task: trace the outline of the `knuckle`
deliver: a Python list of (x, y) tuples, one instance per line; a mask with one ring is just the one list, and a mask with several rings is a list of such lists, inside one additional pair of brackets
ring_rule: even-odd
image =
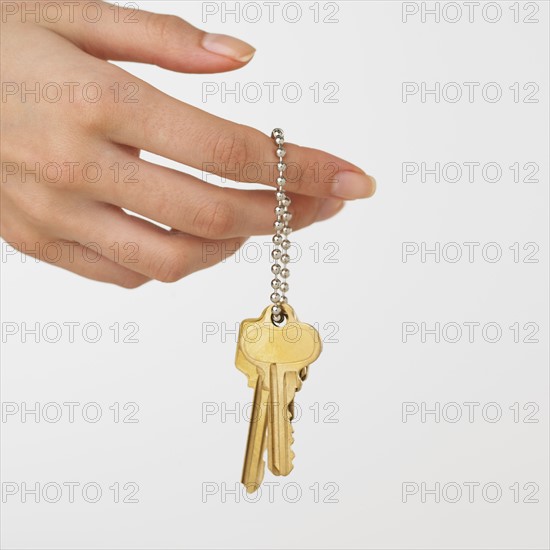
[(174, 35), (181, 27), (183, 20), (177, 16), (171, 15), (158, 14), (154, 13), (149, 15), (147, 19), (146, 26), (148, 36), (153, 40), (163, 42), (171, 39)]
[(189, 274), (188, 269), (188, 263), (186, 257), (180, 253), (176, 253), (172, 250), (167, 250), (160, 254), (159, 254), (151, 269), (152, 274), (154, 279), (165, 283), (175, 282), (183, 278)]
[(213, 162), (218, 165), (220, 172), (229, 171), (235, 171), (240, 172), (249, 157), (249, 142), (244, 136), (236, 133), (230, 133), (215, 137), (213, 148)]
[(68, 113), (71, 118), (77, 121), (82, 128), (92, 131), (100, 130), (112, 123), (113, 118), (117, 113), (122, 102), (118, 97), (123, 95), (123, 90), (119, 91), (117, 95), (113, 86), (122, 81), (127, 82), (123, 72), (118, 67), (101, 62), (101, 64), (93, 64), (88, 68), (86, 73), (77, 73), (75, 80), (75, 85), (70, 93), (68, 100)]
[(25, 220), (33, 227), (42, 228), (45, 220), (47, 216), (47, 207), (44, 207), (41, 203), (41, 201), (29, 201), (25, 208), (24, 213)]
[(84, 149), (75, 145), (68, 146), (60, 144), (48, 148), (39, 155), (39, 160), (35, 167), (35, 175), (30, 176), (29, 180), (39, 182), (48, 192), (77, 191), (84, 193), (90, 192), (94, 186), (101, 185), (107, 181), (109, 173), (112, 169), (111, 156), (108, 148), (102, 147), (88, 147)]
[(112, 109), (109, 109), (110, 102), (108, 96), (108, 80), (102, 81), (87, 79), (79, 91), (69, 101), (69, 111), (78, 124), (85, 129), (94, 130), (103, 128), (110, 118)]
[(41, 144), (31, 144), (27, 146), (13, 167), (14, 181), (24, 184), (25, 188), (29, 186), (29, 193), (20, 193), (22, 198), (49, 193), (48, 188), (61, 188), (70, 182), (72, 174), (77, 172), (74, 168), (75, 162), (81, 155), (81, 151), (75, 151), (74, 148), (63, 143), (49, 140)]
[(46, 229), (52, 221), (52, 218), (57, 218), (61, 215), (55, 198), (48, 194), (39, 195), (27, 198), (21, 203), (23, 216), (30, 226), (40, 229)]
[[(41, 164), (40, 162), (40, 182), (46, 187), (53, 189), (66, 189), (73, 186), (76, 183), (75, 176), (78, 172), (74, 170), (74, 162), (57, 158), (51, 158), (47, 160), (45, 158)], [(69, 154), (66, 158), (70, 158)]]
[(198, 209), (193, 221), (193, 228), (197, 235), (212, 239), (224, 238), (230, 234), (235, 226), (235, 210), (233, 205), (227, 201), (217, 201), (215, 202), (210, 202)]

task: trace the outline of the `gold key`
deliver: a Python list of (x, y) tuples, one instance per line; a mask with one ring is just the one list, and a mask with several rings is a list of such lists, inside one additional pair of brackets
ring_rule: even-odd
[[(237, 367), (248, 375), (250, 385), (256, 382), (255, 402), (257, 394), (262, 405), (267, 401), (268, 466), (275, 475), (288, 475), (292, 469), (293, 465), (291, 412), (295, 394), (301, 387), (307, 366), (317, 359), (321, 351), (321, 342), (317, 331), (309, 325), (298, 322), (293, 309), (286, 303), (282, 307), (286, 322), (283, 327), (275, 325), (272, 320), (272, 306), (267, 307), (258, 319), (248, 319), (241, 323), (237, 356)], [(245, 473), (247, 469), (247, 459), (251, 456), (256, 461), (259, 449), (263, 451), (258, 432), (259, 426), (251, 426), (245, 462)], [(250, 368), (250, 364), (255, 366), (258, 374), (256, 379)], [(257, 384), (261, 379), (264, 390), (260, 393)]]
[(256, 491), (263, 479), (265, 468), (265, 462), (263, 456), (265, 452), (266, 442), (267, 420), (268, 412), (267, 407), (269, 391), (264, 389), (264, 373), (259, 373), (257, 367), (247, 360), (241, 350), (240, 340), (247, 335), (241, 329), (236, 357), (236, 367), (247, 375), (249, 386), (254, 389), (254, 397), (244, 464), (241, 481), (249, 493)]

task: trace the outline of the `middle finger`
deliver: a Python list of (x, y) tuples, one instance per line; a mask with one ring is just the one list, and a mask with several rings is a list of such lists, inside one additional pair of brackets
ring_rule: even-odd
[[(136, 183), (109, 182), (92, 188), (93, 198), (121, 207), (188, 234), (210, 239), (222, 239), (243, 236), (270, 234), (273, 230), (275, 200), (273, 191), (253, 190), (241, 190), (220, 187), (205, 182), (190, 175), (127, 155), (127, 161), (136, 164)], [(295, 194), (291, 195), (292, 226), (297, 229), (333, 216), (343, 207), (341, 199), (323, 199)]]

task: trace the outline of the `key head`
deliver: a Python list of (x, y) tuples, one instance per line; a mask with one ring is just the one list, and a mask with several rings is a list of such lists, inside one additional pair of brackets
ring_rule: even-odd
[[(314, 362), (320, 355), (322, 348), (321, 339), (315, 328), (305, 323), (299, 322), (292, 307), (285, 303), (282, 307), (286, 322), (282, 327), (274, 324), (271, 318), (271, 306), (266, 307), (259, 318), (244, 320), (240, 326), (238, 348), (247, 362), (267, 370), (273, 362), (286, 370), (294, 370), (299, 371)], [(239, 358), (240, 364), (245, 365), (243, 359)], [(239, 357), (239, 350), (236, 355)]]
[(244, 373), (247, 377), (248, 381), (248, 386), (251, 388), (255, 388), (258, 377), (258, 370), (256, 366), (247, 359), (241, 349), (240, 343), (238, 344), (236, 353), (235, 364), (237, 369)]

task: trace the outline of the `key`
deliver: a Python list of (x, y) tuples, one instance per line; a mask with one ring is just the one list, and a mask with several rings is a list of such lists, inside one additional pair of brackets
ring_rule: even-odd
[[(268, 412), (267, 407), (269, 391), (264, 389), (264, 375), (259, 373), (257, 367), (247, 360), (242, 353), (240, 343), (237, 348), (236, 365), (247, 377), (249, 386), (254, 388), (254, 396), (243, 469), (241, 481), (249, 494), (257, 490), (263, 480), (265, 469), (264, 453), (266, 448), (267, 420)], [(240, 332), (239, 341), (244, 335)]]
[(317, 331), (309, 325), (298, 322), (294, 311), (288, 304), (284, 304), (283, 309), (286, 320), (285, 326), (275, 326), (271, 320), (271, 306), (267, 307), (260, 318), (246, 320), (241, 323), (241, 333), (247, 332), (248, 337), (239, 339), (239, 347), (246, 359), (257, 367), (258, 372), (264, 376), (263, 381), (264, 389), (268, 391), (268, 468), (276, 475), (288, 475), (292, 469), (294, 454), (291, 448), (293, 441), (290, 410), (295, 394), (302, 387), (302, 377), (307, 373), (304, 369), (317, 359), (321, 351), (321, 342)]

